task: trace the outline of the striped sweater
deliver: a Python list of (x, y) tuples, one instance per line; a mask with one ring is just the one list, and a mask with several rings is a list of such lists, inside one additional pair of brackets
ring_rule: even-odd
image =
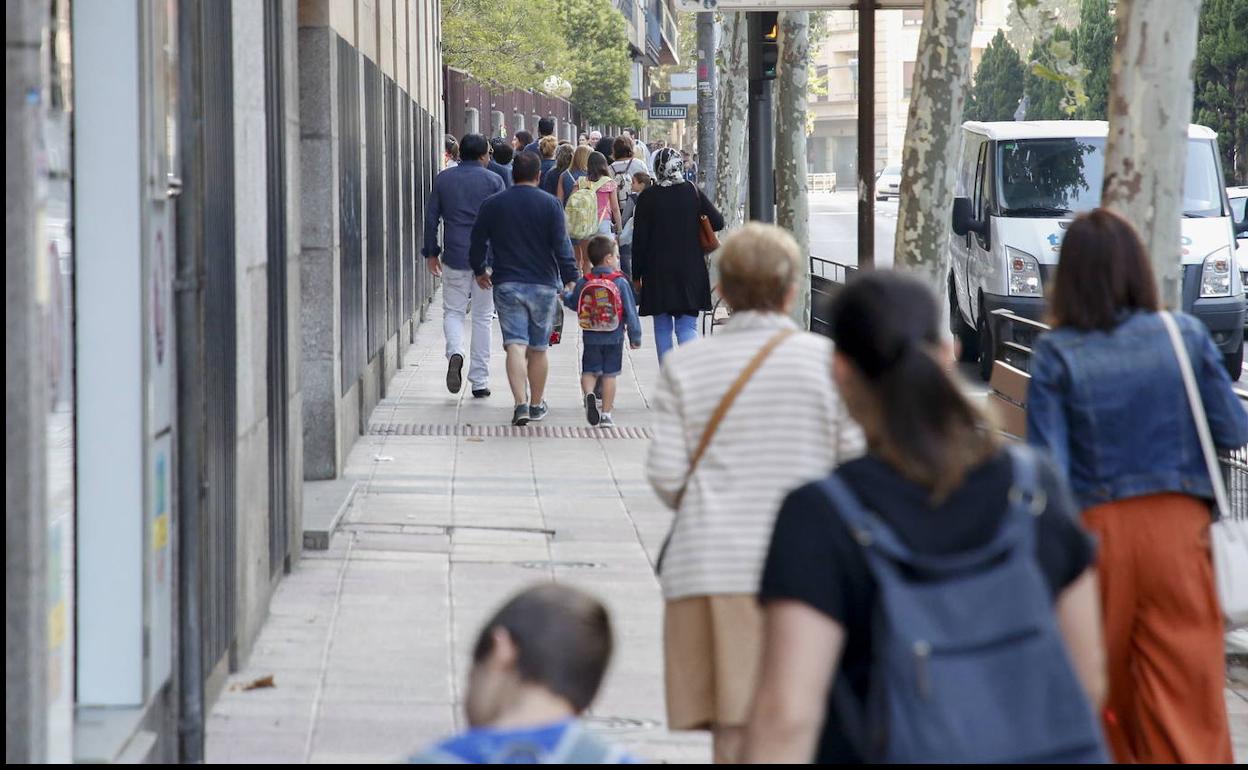
[[(805, 332), (788, 338), (777, 347), (739, 395), (719, 427), (694, 474), (676, 516), (662, 566), (661, 583), (667, 600), (702, 595), (756, 593), (777, 510), (788, 491), (826, 475), (838, 464), (863, 454), (862, 431), (848, 416), (831, 377), (832, 344), (825, 338)], [(709, 419), (729, 387), (759, 349), (782, 328), (797, 328), (788, 317), (775, 313), (741, 312), (734, 314), (722, 332), (675, 349), (667, 357), (654, 399), (655, 433), (647, 461), (647, 476), (658, 497), (670, 508), (674, 507), (693, 452)]]

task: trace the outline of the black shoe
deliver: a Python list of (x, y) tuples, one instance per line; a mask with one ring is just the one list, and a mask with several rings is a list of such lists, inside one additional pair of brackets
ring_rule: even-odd
[(593, 390), (593, 394), (600, 400), (602, 399), (602, 395), (603, 381), (601, 377), (596, 380), (596, 382)]
[(589, 393), (585, 395), (585, 404), (587, 420), (590, 426), (598, 426), (601, 417), (598, 405), (598, 400), (594, 393)]
[(472, 391), (472, 396), (475, 398), (487, 398), (491, 396), (491, 392), (489, 388), (474, 388)]
[(539, 404), (529, 406), (529, 421), (534, 422), (540, 421), (548, 414), (548, 406), (544, 400)]
[(462, 371), (464, 360), (462, 354), (453, 354), (449, 359), (446, 380), (447, 387), (450, 392), (456, 394), (460, 392), (462, 385)]
[(513, 417), (512, 424), (516, 426), (526, 426), (530, 420), (530, 407), (526, 404), (522, 404), (515, 407)]

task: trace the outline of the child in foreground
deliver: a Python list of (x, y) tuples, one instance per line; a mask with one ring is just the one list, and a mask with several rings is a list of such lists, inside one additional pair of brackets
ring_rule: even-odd
[[(587, 256), (592, 267), (565, 297), (565, 304), (577, 312), (579, 325), (583, 332), (582, 387), (588, 423), (592, 426), (610, 427), (614, 425), (612, 413), (616, 392), (616, 380), (622, 369), (624, 333), (627, 329), (631, 349), (639, 349), (643, 337), (636, 303), (629, 280), (619, 271), (615, 240), (610, 236), (596, 235), (587, 242)], [(601, 404), (593, 391), (601, 380)]]
[(474, 651), (465, 707), (470, 729), (410, 758), (408, 764), (601, 764), (636, 763), (634, 758), (590, 732), (577, 718), (590, 706), (600, 686), (612, 652), (613, 642), (608, 612), (597, 600), (582, 592), (562, 585), (548, 584), (531, 587), (512, 598), (484, 625)]

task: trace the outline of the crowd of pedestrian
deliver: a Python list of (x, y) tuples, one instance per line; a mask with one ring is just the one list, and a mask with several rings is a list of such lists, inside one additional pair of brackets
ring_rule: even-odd
[[(624, 329), (634, 349), (642, 344), (638, 315), (651, 317), (660, 361), (673, 346), (696, 339), (696, 314), (712, 307), (705, 232), (723, 229), (723, 218), (697, 186), (690, 155), (655, 144), (648, 164), (629, 131), (609, 137), (596, 130), (579, 136), (577, 145), (556, 139), (554, 119), (544, 118), (537, 123), (537, 138), (522, 129), (509, 139), (469, 134), (459, 140), (446, 136), (444, 171), (436, 177), (427, 204), (422, 252), (433, 275), (442, 277), (448, 391), (461, 392), (465, 360), (473, 397), (491, 397), (488, 366), (492, 320), (497, 317), (503, 336), (509, 384), (514, 400), (512, 424), (521, 426), (544, 419), (549, 408), (544, 399), (548, 346), (560, 341), (565, 306), (577, 313), (577, 322), (595, 347), (619, 347), (585, 358), (582, 381), (594, 380), (583, 408), (590, 425), (612, 426), (613, 378), (620, 373)], [(464, 344), (463, 323), (472, 313), (471, 345)], [(594, 276), (617, 273), (620, 277), (601, 283)], [(586, 310), (597, 301), (597, 315)]]
[[(710, 732), (715, 762), (1231, 762), (1230, 728), (1223, 693), (1225, 619), (1209, 551), (1219, 477), (1206, 461), (1213, 452), (1248, 446), (1248, 415), (1203, 324), (1163, 309), (1145, 249), (1129, 222), (1103, 209), (1080, 215), (1066, 229), (1048, 308), (1052, 330), (1038, 337), (1031, 357), (1025, 442), (1009, 442), (959, 380), (937, 297), (919, 279), (893, 270), (864, 274), (842, 289), (832, 309), (829, 338), (801, 330), (789, 319), (805, 259), (788, 233), (768, 225), (748, 224), (718, 246), (719, 292), (733, 311), (722, 333), (698, 340), (697, 317), (712, 306), (706, 255), (724, 219), (689, 176), (689, 156), (664, 146), (646, 155), (629, 137), (582, 136), (578, 145), (557, 143), (550, 124), (539, 124), (539, 139), (517, 134), (511, 144), (466, 135), (453, 149), (459, 161), (437, 179), (429, 205), (425, 253), (444, 282), (449, 389), (460, 389), (466, 304), (473, 312), (471, 384), (475, 395), (489, 392), (477, 345), (489, 346), (489, 316), (497, 308), (518, 425), (542, 419), (552, 318), (569, 308), (583, 330), (582, 395), (589, 424), (610, 426), (624, 346), (641, 346), (640, 317), (650, 316), (662, 373), (653, 397), (654, 433), (646, 468), (651, 487), (675, 517), (655, 564), (664, 597), (664, 683), (670, 727)], [(481, 633), (469, 693), (470, 732), (423, 756), (427, 761), (504, 761), (526, 750), (531, 761), (623, 762), (633, 758), (587, 734), (576, 718), (590, 706), (611, 652), (609, 619), (592, 597), (547, 586), (517, 596)]]

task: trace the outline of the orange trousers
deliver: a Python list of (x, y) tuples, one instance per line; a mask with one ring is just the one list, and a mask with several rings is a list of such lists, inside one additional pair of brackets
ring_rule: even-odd
[(1231, 763), (1233, 759), (1225, 701), (1224, 629), (1215, 589), (1209, 541), (1209, 506), (1196, 498), (1177, 494), (1160, 494), (1121, 500), (1084, 511), (1083, 523), (1099, 540), (1098, 570), (1102, 597), (1109, 687), (1105, 716), (1106, 735), (1118, 763)]

